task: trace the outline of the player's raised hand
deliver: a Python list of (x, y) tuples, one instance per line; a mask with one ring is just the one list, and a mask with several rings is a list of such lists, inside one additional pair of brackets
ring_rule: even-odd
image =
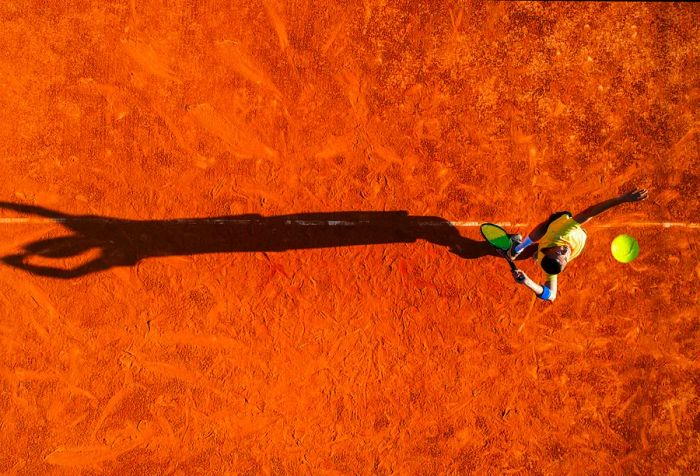
[(648, 196), (648, 190), (635, 187), (634, 189), (627, 192), (621, 195), (620, 198), (623, 202), (635, 202), (645, 200)]

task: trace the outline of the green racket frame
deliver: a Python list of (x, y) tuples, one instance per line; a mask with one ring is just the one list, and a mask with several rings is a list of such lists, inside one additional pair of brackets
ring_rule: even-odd
[(512, 245), (509, 235), (506, 230), (499, 226), (492, 223), (485, 223), (480, 225), (480, 231), (485, 240), (499, 252), (507, 261), (512, 271), (516, 271), (519, 270), (513, 261), (508, 255), (507, 252)]

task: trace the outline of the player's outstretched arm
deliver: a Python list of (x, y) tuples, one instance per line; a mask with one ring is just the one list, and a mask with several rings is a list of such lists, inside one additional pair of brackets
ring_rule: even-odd
[(540, 285), (532, 280), (521, 270), (512, 271), (514, 277), (519, 284), (522, 284), (530, 289), (538, 297), (544, 300), (552, 302), (556, 299), (557, 291), (557, 279), (550, 279), (544, 286)]
[(647, 198), (649, 192), (645, 189), (635, 188), (634, 189), (619, 196), (602, 202), (587, 208), (573, 217), (576, 222), (583, 225), (585, 222), (609, 209), (624, 203), (641, 201)]

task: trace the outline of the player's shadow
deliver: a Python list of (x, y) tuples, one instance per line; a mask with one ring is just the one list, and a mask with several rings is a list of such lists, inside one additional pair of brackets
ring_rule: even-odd
[[(0, 201), (0, 208), (55, 220), (71, 231), (70, 235), (35, 241), (24, 245), (22, 252), (0, 258), (6, 264), (37, 275), (63, 279), (75, 278), (114, 267), (133, 266), (141, 260), (152, 257), (214, 253), (249, 252), (279, 252), (291, 250), (399, 243), (410, 243), (421, 240), (447, 247), (449, 251), (465, 259), (472, 259), (487, 256), (498, 256), (486, 242), (461, 236), (458, 230), (445, 219), (431, 216), (412, 216), (404, 211), (375, 211), (308, 213), (265, 217), (258, 215), (240, 215), (200, 218), (164, 220), (132, 220), (90, 215), (71, 215), (41, 207)], [(79, 261), (71, 266), (69, 261)]]

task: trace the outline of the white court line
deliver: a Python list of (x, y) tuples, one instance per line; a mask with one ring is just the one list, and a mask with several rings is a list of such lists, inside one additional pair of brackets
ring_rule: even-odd
[[(0, 224), (37, 224), (70, 223), (111, 223), (118, 220), (99, 218), (78, 217), (74, 218), (18, 218), (0, 218)], [(683, 228), (700, 228), (700, 223), (666, 222), (653, 222), (631, 222), (611, 224), (595, 224), (586, 226), (592, 228), (640, 228), (644, 227)], [(166, 222), (184, 224), (251, 224), (265, 222), (266, 218), (257, 219), (191, 219), (182, 219), (162, 220)], [(287, 220), (284, 224), (307, 226), (351, 226), (369, 223), (369, 221), (302, 220)], [(438, 222), (415, 222), (419, 226), (442, 226), (447, 223), (455, 227), (478, 227), (483, 222), (469, 221), (462, 221)], [(531, 225), (527, 223), (495, 222), (498, 226), (523, 228)]]

